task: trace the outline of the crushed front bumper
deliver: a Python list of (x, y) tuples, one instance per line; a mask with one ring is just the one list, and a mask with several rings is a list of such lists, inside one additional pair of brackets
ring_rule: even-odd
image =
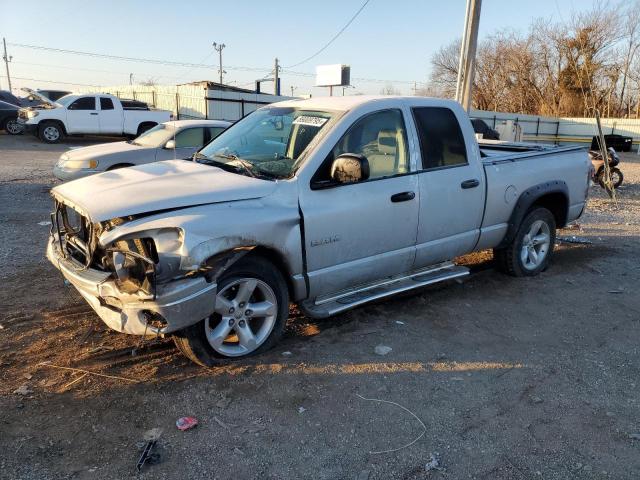
[(170, 333), (187, 327), (211, 315), (214, 311), (217, 283), (208, 283), (204, 277), (197, 277), (173, 281), (157, 286), (155, 298), (144, 293), (134, 294), (127, 294), (119, 291), (110, 273), (94, 269), (82, 269), (82, 265), (70, 257), (65, 258), (62, 254), (56, 235), (51, 235), (47, 248), (47, 258), (79, 292), (108, 326), (119, 332), (137, 335), (152, 335)]

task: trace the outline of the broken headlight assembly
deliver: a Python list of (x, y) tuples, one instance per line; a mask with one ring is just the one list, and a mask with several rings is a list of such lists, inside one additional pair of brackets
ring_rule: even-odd
[(180, 275), (180, 262), (183, 237), (181, 229), (169, 228), (139, 232), (138, 236), (127, 236), (112, 243), (110, 247), (105, 249), (102, 263), (105, 267), (113, 272), (119, 289), (126, 293), (134, 293), (140, 290), (149, 294), (155, 294), (155, 287), (158, 282), (162, 283)]
[(114, 272), (117, 286), (122, 292), (132, 294), (140, 291), (155, 296), (156, 276), (156, 268), (158, 259), (154, 241), (150, 238), (138, 238), (134, 239), (116, 241), (111, 248), (106, 249), (102, 262)]

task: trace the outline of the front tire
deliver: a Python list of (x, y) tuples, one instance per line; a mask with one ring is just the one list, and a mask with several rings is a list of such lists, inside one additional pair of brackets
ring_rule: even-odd
[(9, 134), (12, 135), (18, 135), (23, 133), (24, 129), (22, 125), (18, 123), (17, 119), (13, 118), (15, 119), (10, 119), (6, 120), (2, 128)]
[(61, 126), (58, 123), (45, 121), (39, 124), (38, 131), (39, 138), (46, 143), (53, 144), (57, 143), (64, 137), (64, 133)]
[(216, 304), (215, 312), (210, 317), (176, 333), (173, 338), (176, 345), (181, 352), (195, 363), (204, 366), (213, 366), (223, 359), (243, 358), (263, 352), (273, 347), (282, 336), (288, 318), (289, 306), (289, 296), (286, 282), (279, 270), (271, 263), (263, 258), (247, 256), (241, 259), (218, 279), (217, 296), (211, 300)]
[(556, 225), (554, 215), (545, 208), (535, 208), (528, 213), (521, 223), (512, 242), (504, 249), (494, 249), (494, 256), (498, 269), (510, 275), (518, 277), (535, 276), (548, 267), (554, 248), (556, 236)]

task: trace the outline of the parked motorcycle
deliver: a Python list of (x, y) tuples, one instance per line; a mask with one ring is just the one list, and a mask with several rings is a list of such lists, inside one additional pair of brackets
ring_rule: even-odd
[[(620, 169), (617, 167), (620, 162), (620, 158), (617, 152), (611, 147), (607, 149), (612, 185), (616, 190), (623, 182), (623, 175)], [(604, 181), (605, 172), (604, 167), (604, 161), (601, 152), (598, 150), (590, 150), (589, 153), (593, 168), (593, 181), (598, 183), (603, 188), (605, 188)]]

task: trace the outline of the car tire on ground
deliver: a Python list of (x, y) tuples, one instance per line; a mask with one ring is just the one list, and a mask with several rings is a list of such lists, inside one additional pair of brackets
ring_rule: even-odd
[(12, 118), (5, 120), (5, 121), (0, 128), (1, 129), (5, 130), (8, 134), (13, 135), (18, 135), (23, 133), (24, 129), (22, 125), (18, 123), (17, 119)]
[(174, 334), (174, 341), (179, 350), (192, 361), (203, 366), (212, 366), (224, 359), (238, 359), (263, 352), (273, 347), (283, 335), (289, 311), (289, 298), (287, 285), (283, 276), (276, 266), (262, 257), (248, 255), (241, 259), (219, 278), (216, 297), (210, 300), (216, 303), (216, 310), (212, 316)]
[(56, 122), (44, 121), (39, 124), (38, 129), (38, 135), (40, 139), (46, 143), (54, 144), (60, 142), (64, 136), (64, 132), (60, 124)]
[(554, 215), (546, 208), (539, 207), (531, 210), (526, 214), (519, 227), (513, 240), (506, 248), (494, 249), (494, 257), (498, 269), (503, 272), (516, 277), (535, 276), (547, 268), (553, 254), (556, 236), (556, 225)]

